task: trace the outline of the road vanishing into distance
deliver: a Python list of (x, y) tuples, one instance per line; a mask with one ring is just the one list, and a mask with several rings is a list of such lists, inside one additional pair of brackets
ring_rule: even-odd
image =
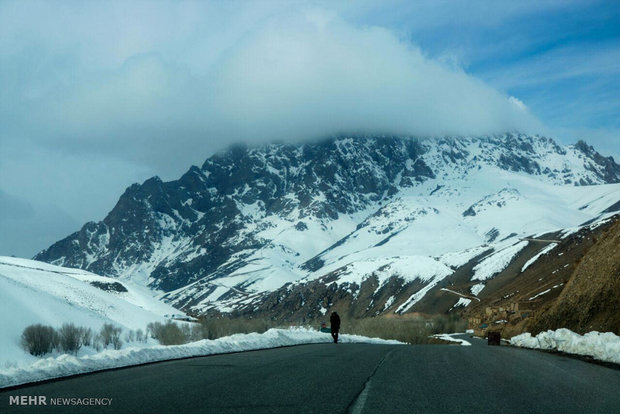
[[(171, 361), (96, 373), (35, 385), (0, 391), (0, 413), (91, 412), (142, 413), (478, 413), (620, 413), (620, 370), (558, 355), (504, 346), (488, 346), (480, 339), (469, 339), (473, 346), (443, 345), (417, 345), (317, 344)], [(44, 396), (48, 398), (112, 398), (111, 406), (23, 406), (9, 405), (9, 396)]]

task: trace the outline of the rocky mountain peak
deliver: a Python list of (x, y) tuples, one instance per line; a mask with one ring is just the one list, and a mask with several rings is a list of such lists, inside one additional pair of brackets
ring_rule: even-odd
[[(376, 246), (389, 246), (394, 233), (426, 217), (441, 216), (433, 204), (416, 206), (401, 198), (403, 194), (424, 194), (435, 197), (463, 197), (460, 183), (486, 170), (520, 174), (551, 185), (582, 185), (620, 182), (620, 167), (610, 158), (603, 157), (586, 144), (564, 147), (545, 137), (509, 133), (495, 136), (424, 139), (390, 136), (333, 137), (319, 142), (298, 144), (238, 145), (209, 157), (201, 167), (193, 166), (178, 180), (167, 182), (155, 177), (129, 187), (112, 210), (101, 222), (91, 223), (37, 255), (36, 259), (61, 265), (82, 268), (104, 275), (132, 279), (166, 292), (187, 287), (198, 281), (204, 283), (195, 294), (203, 296), (218, 289), (216, 280), (247, 268), (252, 263), (262, 263), (268, 268), (277, 261), (276, 280), (294, 280), (304, 271), (302, 265), (327, 248), (339, 244), (353, 230), (360, 234), (372, 228), (377, 237)], [(456, 216), (466, 219), (483, 216), (481, 212), (513, 201), (500, 193), (495, 197), (488, 194), (459, 206)], [(248, 282), (239, 277), (238, 284), (247, 288), (257, 282), (248, 270)], [(285, 241), (274, 242), (290, 232)], [(306, 272), (316, 268), (306, 265)]]

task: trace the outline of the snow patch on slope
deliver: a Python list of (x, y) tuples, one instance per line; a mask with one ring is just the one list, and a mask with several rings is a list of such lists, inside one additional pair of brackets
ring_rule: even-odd
[(471, 280), (486, 280), (491, 278), (505, 269), (515, 256), (528, 245), (528, 241), (522, 241), (513, 245), (491, 254), (485, 258), (477, 265), (473, 268), (474, 274)]
[(475, 296), (479, 296), (477, 295), (484, 289), (485, 285), (486, 284), (479, 283), (474, 285), (470, 288), (470, 292)]
[(526, 262), (523, 266), (521, 270), (521, 272), (523, 272), (543, 255), (547, 253), (557, 246), (557, 243), (551, 243)]
[(338, 284), (349, 283), (356, 283), (360, 286), (362, 281), (373, 275), (379, 279), (379, 286), (383, 285), (390, 277), (399, 277), (407, 282), (418, 280), (425, 282), (437, 277), (443, 278), (452, 273), (451, 269), (433, 258), (424, 256), (404, 256), (402, 257), (388, 257), (381, 259), (371, 259), (364, 261), (360, 261), (349, 264), (339, 273), (337, 282)]

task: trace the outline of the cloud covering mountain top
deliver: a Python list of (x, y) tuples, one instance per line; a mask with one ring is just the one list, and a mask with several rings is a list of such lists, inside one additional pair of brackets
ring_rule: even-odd
[[(222, 41), (228, 46), (214, 51), (198, 47), (191, 53), (208, 55), (195, 57), (200, 65), (160, 52), (156, 45), (129, 55), (119, 66), (103, 67), (86, 63), (89, 54), (82, 49), (76, 53), (82, 67), (71, 75), (46, 80), (47, 88), (34, 91), (26, 86), (12, 90), (23, 107), (14, 111), (13, 126), (41, 144), (66, 148), (70, 151), (107, 152), (154, 166), (168, 163), (171, 151), (185, 160), (198, 150), (204, 155), (223, 144), (241, 140), (248, 141), (307, 139), (348, 132), (427, 135), (495, 133), (510, 130), (532, 130), (539, 125), (524, 106), (459, 69), (451, 68), (424, 56), (422, 51), (386, 28), (354, 26), (341, 18), (336, 12), (313, 8), (273, 13), (248, 25), (231, 40)], [(132, 38), (122, 38), (117, 47), (128, 47)], [(202, 36), (220, 37), (215, 28)], [(207, 15), (213, 17), (209, 10), (200, 10)]]

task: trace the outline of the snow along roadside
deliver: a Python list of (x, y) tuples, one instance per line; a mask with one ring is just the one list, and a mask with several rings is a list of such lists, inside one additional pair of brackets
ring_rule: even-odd
[[(264, 333), (237, 334), (213, 340), (203, 340), (187, 344), (172, 346), (164, 346), (160, 345), (144, 348), (129, 348), (118, 350), (106, 350), (97, 354), (78, 357), (65, 354), (57, 357), (42, 359), (26, 367), (10, 368), (0, 370), (0, 388), (84, 373), (114, 368), (136, 365), (153, 362), (199, 356), (264, 349), (295, 345), (332, 342), (331, 336), (327, 334), (305, 328), (292, 328), (288, 329), (271, 329)], [(402, 342), (354, 335), (343, 334), (339, 336), (339, 341), (345, 343), (402, 344)]]
[(598, 360), (620, 364), (620, 337), (611, 332), (601, 333), (594, 331), (587, 333), (583, 336), (571, 331), (572, 330), (562, 328), (555, 331), (550, 330), (539, 333), (536, 337), (532, 337), (530, 333), (525, 333), (514, 337), (510, 339), (510, 343), (515, 346), (535, 349), (550, 350), (554, 350), (571, 354), (584, 355), (590, 356)]
[(462, 346), (471, 346), (471, 343), (463, 339), (459, 338), (455, 338), (452, 336), (457, 335), (463, 335), (463, 333), (454, 333), (452, 334), (437, 334), (430, 336), (432, 337), (444, 340), (446, 341), (458, 343)]

